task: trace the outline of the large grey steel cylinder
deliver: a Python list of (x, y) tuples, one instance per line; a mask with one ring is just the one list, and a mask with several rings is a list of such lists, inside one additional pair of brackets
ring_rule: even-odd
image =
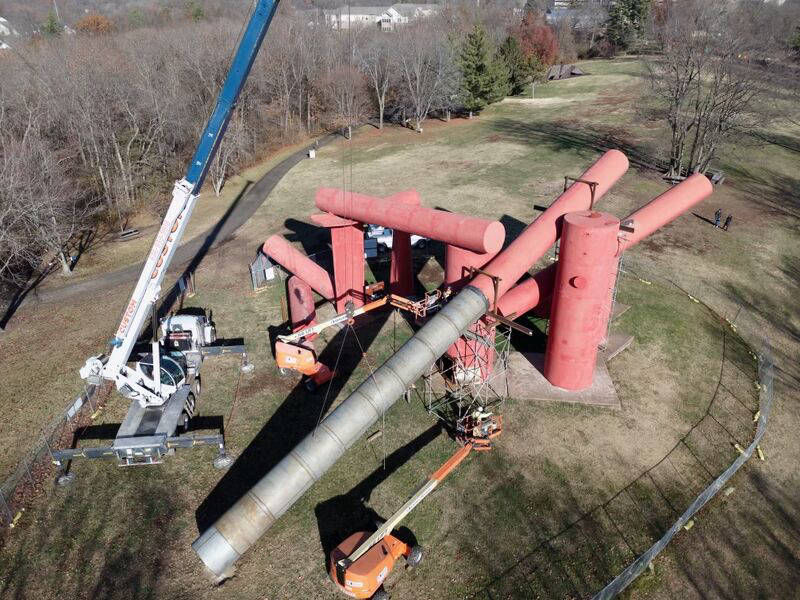
[(326, 473), (351, 445), (357, 441), (395, 402), (488, 308), (487, 298), (480, 290), (468, 285), (448, 303), (327, 417), (299, 444), (192, 544), (194, 550), (212, 573), (218, 577), (228, 576), (233, 565), (272, 525), (285, 512), (319, 479)]

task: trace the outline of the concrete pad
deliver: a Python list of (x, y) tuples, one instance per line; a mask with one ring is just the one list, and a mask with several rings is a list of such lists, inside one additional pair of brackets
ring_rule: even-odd
[(615, 302), (613, 306), (611, 317), (610, 318), (612, 322), (621, 316), (631, 308), (631, 306), (620, 302)]
[(606, 365), (605, 358), (599, 354), (593, 384), (588, 388), (581, 391), (571, 391), (556, 387), (549, 383), (543, 375), (544, 355), (537, 353), (527, 353), (511, 352), (509, 359), (509, 396), (519, 400), (556, 401), (598, 406), (620, 409), (621, 405)]
[(624, 350), (628, 348), (634, 340), (634, 336), (628, 334), (624, 332), (611, 332), (608, 338), (605, 349), (603, 352), (606, 362), (612, 359)]

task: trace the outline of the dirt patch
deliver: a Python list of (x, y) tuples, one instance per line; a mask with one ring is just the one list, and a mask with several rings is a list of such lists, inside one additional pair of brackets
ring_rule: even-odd
[(576, 95), (574, 96), (538, 98), (507, 98), (500, 102), (503, 104), (508, 104), (527, 105), (532, 107), (539, 106), (548, 106), (577, 103), (584, 99), (586, 95)]

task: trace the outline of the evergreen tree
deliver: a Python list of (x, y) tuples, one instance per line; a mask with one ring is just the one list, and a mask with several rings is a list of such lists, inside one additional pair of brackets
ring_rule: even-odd
[(627, 49), (638, 38), (644, 33), (646, 23), (650, 10), (651, 0), (617, 0), (610, 9), (607, 30), (608, 39), (616, 48)]
[(187, 0), (186, 5), (186, 10), (187, 14), (193, 21), (198, 22), (204, 19), (205, 15), (204, 10), (202, 5), (195, 0)]
[(795, 54), (800, 58), (800, 26), (796, 26), (792, 37), (790, 40), (790, 45)]
[(471, 112), (478, 112), (486, 106), (492, 91), (492, 85), (496, 83), (495, 79), (496, 75), (492, 73), (489, 44), (482, 26), (476, 25), (473, 29), (465, 38), (460, 53), (460, 66), (462, 74), (462, 91), (464, 108)]
[(63, 32), (63, 27), (57, 18), (54, 12), (50, 11), (48, 14), (47, 20), (42, 24), (42, 33), (47, 36), (53, 37), (60, 36)]
[(479, 112), (488, 104), (499, 101), (507, 96), (510, 90), (509, 79), (509, 72), (506, 62), (500, 54), (493, 51), (484, 30), (480, 25), (476, 25), (466, 37), (462, 45), (460, 55), (460, 66), (462, 74), (462, 96), (464, 108), (471, 112)]
[(509, 71), (505, 62), (498, 52), (496, 53), (489, 66), (489, 76), (490, 86), (487, 100), (489, 104), (502, 100), (510, 94), (511, 89)]
[(516, 38), (512, 36), (508, 36), (499, 49), (499, 54), (502, 58), (508, 71), (508, 77), (510, 93), (514, 95), (522, 93), (527, 85), (542, 71), (542, 65), (535, 55), (526, 56)]

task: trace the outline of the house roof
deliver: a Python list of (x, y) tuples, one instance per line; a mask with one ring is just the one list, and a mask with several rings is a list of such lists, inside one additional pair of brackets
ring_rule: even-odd
[(322, 12), (327, 15), (345, 15), (349, 13), (351, 15), (361, 15), (378, 16), (385, 12), (386, 7), (366, 6), (353, 6), (348, 8), (347, 6), (342, 6), (335, 9), (327, 9)]
[(14, 36), (19, 35), (17, 31), (13, 29), (7, 19), (0, 17), (0, 36)]
[(434, 11), (439, 9), (439, 5), (435, 4), (423, 4), (401, 3), (396, 3), (390, 7), (394, 9), (403, 16), (407, 17), (411, 17), (415, 16), (418, 10), (423, 11)]

